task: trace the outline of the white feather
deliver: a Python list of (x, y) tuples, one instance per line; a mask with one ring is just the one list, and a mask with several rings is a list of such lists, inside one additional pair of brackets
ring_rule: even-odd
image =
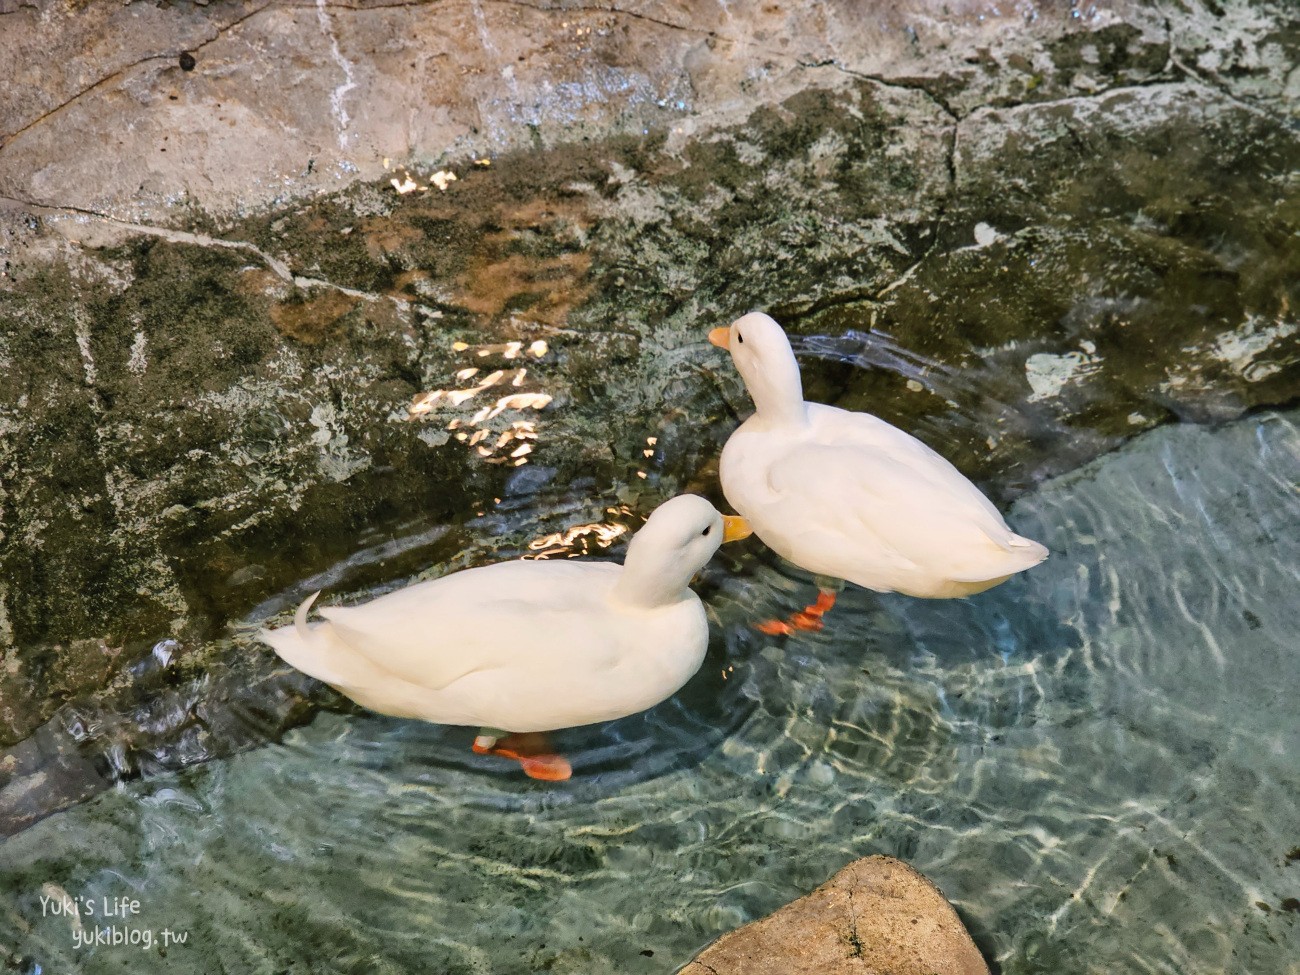
[(322, 608), (323, 623), (305, 622), (315, 594), (300, 606), (292, 625), (262, 632), (261, 638), (292, 666), (331, 685), (364, 706), (383, 713), (442, 723), (496, 728), (514, 732), (546, 731), (617, 718), (649, 708), (676, 692), (698, 669), (707, 649), (708, 625), (702, 604), (686, 585), (713, 554), (723, 537), (722, 517), (703, 499), (687, 495), (662, 504), (633, 539), (625, 564), (577, 561), (513, 561), (471, 569), (406, 587), (360, 606)]
[(721, 456), (720, 475), (725, 496), (764, 542), (793, 563), (818, 574), (845, 579), (871, 589), (934, 598), (962, 596), (982, 591), (1045, 559), (1046, 548), (1013, 532), (990, 501), (948, 461), (920, 441), (875, 416), (804, 402), (798, 368), (784, 332), (768, 315), (749, 314), (731, 325), (729, 347), (759, 410), (730, 437)]

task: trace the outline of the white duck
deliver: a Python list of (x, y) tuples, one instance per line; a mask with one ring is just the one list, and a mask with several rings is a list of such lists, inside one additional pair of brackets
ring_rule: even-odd
[(315, 594), (299, 606), (293, 624), (259, 634), (285, 661), (376, 712), (444, 724), (479, 726), (473, 750), (517, 759), (531, 778), (567, 780), (572, 769), (535, 733), (615, 719), (647, 709), (674, 694), (699, 669), (707, 649), (708, 627), (703, 605), (687, 585), (723, 542), (750, 534), (741, 518), (721, 516), (706, 499), (686, 494), (663, 503), (630, 541), (625, 564), (593, 561), (511, 561), (466, 570), (409, 586), (359, 606), (320, 608), (325, 623), (306, 623)]
[[(947, 460), (912, 436), (874, 416), (804, 401), (799, 368), (787, 337), (778, 323), (763, 313), (751, 313), (708, 334), (711, 343), (728, 350), (753, 399), (757, 411), (731, 435), (721, 455), (720, 478), (727, 500), (748, 522), (754, 533), (782, 557), (820, 576), (845, 579), (877, 591), (894, 591), (925, 598), (960, 597), (983, 591), (1042, 561), (1049, 553), (1041, 544), (1013, 533), (991, 502)], [(791, 619), (795, 628), (820, 629), (822, 614), (834, 603), (834, 594), (824, 587), (817, 603)], [(760, 627), (769, 632), (789, 632), (792, 625), (777, 622)]]

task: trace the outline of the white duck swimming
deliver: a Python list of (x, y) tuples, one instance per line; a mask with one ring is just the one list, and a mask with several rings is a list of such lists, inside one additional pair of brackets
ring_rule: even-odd
[(687, 585), (723, 542), (750, 534), (741, 518), (721, 516), (706, 499), (686, 494), (663, 503), (631, 540), (624, 565), (594, 561), (511, 561), (466, 570), (409, 586), (359, 606), (320, 608), (325, 623), (306, 623), (315, 594), (299, 607), (293, 624), (259, 634), (288, 664), (327, 683), (365, 707), (386, 714), (444, 724), (479, 726), (473, 750), (517, 759), (531, 778), (566, 780), (572, 772), (565, 758), (550, 753), (541, 735), (530, 734), (615, 719), (647, 709), (674, 694), (699, 669), (707, 649), (708, 627), (703, 605)]
[[(709, 333), (710, 342), (729, 351), (754, 401), (757, 411), (732, 434), (721, 455), (720, 478), (726, 498), (762, 541), (786, 559), (818, 575), (852, 581), (867, 588), (929, 598), (959, 597), (983, 591), (1042, 561), (1049, 553), (1041, 544), (1013, 533), (991, 502), (949, 462), (920, 441), (875, 416), (804, 401), (800, 371), (786, 334), (770, 316), (753, 312)], [(795, 628), (820, 629), (822, 614), (833, 605), (835, 595), (824, 587), (819, 601), (791, 619)], [(776, 622), (760, 627), (768, 632), (790, 632), (791, 624)]]

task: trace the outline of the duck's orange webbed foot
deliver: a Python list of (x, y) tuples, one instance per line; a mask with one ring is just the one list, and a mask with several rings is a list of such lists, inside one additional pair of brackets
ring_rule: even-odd
[(764, 633), (771, 636), (784, 635), (788, 636), (798, 631), (815, 632), (822, 630), (825, 624), (822, 617), (834, 606), (836, 599), (836, 592), (821, 589), (816, 602), (793, 614), (786, 620), (772, 619), (755, 624), (755, 628)]
[(567, 759), (553, 751), (545, 734), (537, 733), (509, 734), (499, 738), (481, 733), (476, 738), (472, 747), (475, 754), (490, 754), (518, 761), (525, 774), (531, 778), (544, 781), (564, 781), (572, 776), (572, 768)]

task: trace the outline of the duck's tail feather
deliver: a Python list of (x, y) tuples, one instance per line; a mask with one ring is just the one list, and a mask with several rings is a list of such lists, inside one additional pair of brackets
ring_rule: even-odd
[(980, 583), (987, 582), (990, 587), (1019, 572), (1029, 569), (1045, 560), (1049, 553), (1048, 549), (1039, 543), (1007, 531), (999, 537), (984, 532), (993, 546), (976, 552), (965, 562), (955, 559), (947, 576), (958, 583)]
[(1035, 541), (1015, 533), (1003, 522), (998, 528), (981, 526), (981, 530), (987, 539), (1003, 552), (1008, 554), (1016, 562), (1022, 564), (1022, 568), (1027, 568), (1046, 559), (1049, 553), (1047, 548)]
[(338, 687), (349, 684), (350, 658), (355, 655), (332, 632), (328, 623), (308, 624), (309, 611), (321, 592), (317, 591), (310, 596), (297, 608), (292, 625), (260, 630), (259, 638), (268, 645), (287, 663), (312, 677)]
[(307, 626), (307, 617), (312, 606), (322, 591), (318, 590), (301, 603), (296, 611), (294, 619), (294, 626), (296, 634), (301, 640), (306, 641), (310, 638), (310, 631)]
[(463, 717), (436, 701), (433, 692), (381, 670), (346, 643), (328, 620), (312, 624), (306, 620), (318, 593), (314, 593), (297, 608), (292, 625), (260, 630), (259, 638), (270, 646), (286, 662), (296, 669), (329, 685), (364, 706), (386, 714), (427, 719), (435, 710), (443, 723), (479, 724), (472, 715)]
[(1048, 549), (1042, 544), (1019, 535), (1012, 535), (1009, 543), (1012, 549), (1022, 556), (1025, 562), (1024, 568), (1028, 568), (1038, 564), (1047, 559), (1050, 553)]

